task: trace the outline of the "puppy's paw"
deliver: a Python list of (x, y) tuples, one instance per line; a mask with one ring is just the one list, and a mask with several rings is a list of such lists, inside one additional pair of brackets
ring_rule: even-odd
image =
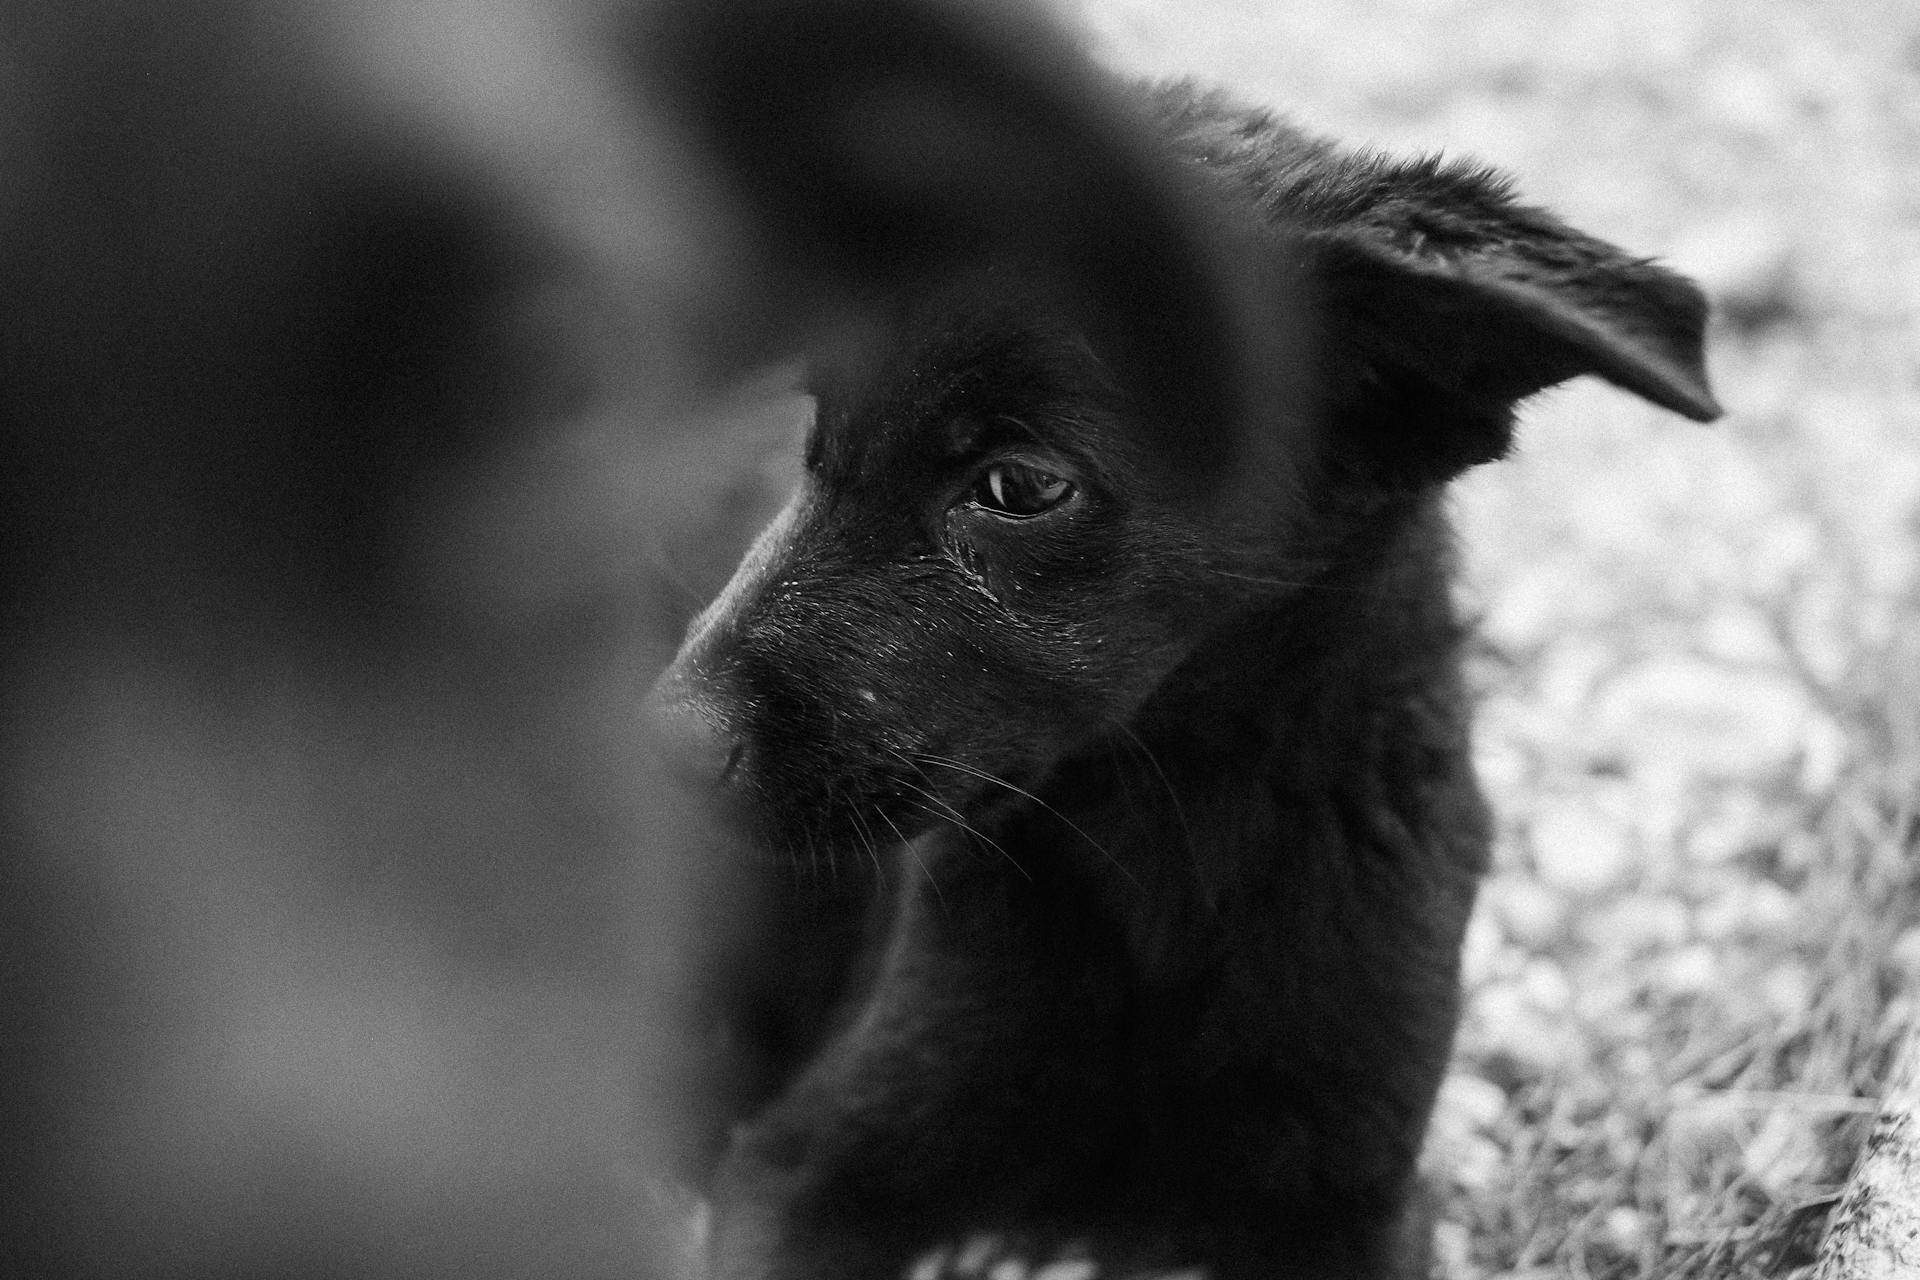
[(1021, 1236), (984, 1233), (971, 1236), (955, 1245), (924, 1254), (905, 1274), (902, 1280), (1210, 1280), (1207, 1271), (1198, 1268), (1142, 1270), (1125, 1266), (1105, 1265), (1096, 1259), (1093, 1248), (1085, 1241), (1045, 1242)]
[(1069, 1245), (1049, 1249), (1036, 1246), (1037, 1242), (1017, 1236), (984, 1233), (973, 1235), (953, 1246), (934, 1251), (917, 1260), (905, 1280), (1115, 1280), (1104, 1276), (1085, 1248)]

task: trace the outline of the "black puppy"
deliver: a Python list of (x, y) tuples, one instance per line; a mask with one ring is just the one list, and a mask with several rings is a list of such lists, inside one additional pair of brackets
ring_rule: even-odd
[(1262, 115), (1180, 85), (1145, 92), (1139, 119), (1171, 182), (1194, 192), (1258, 289), (1231, 306), (1262, 391), (1230, 431), (1231, 466), (1199, 483), (1168, 459), (1169, 427), (1116, 387), (1115, 356), (1021, 270), (983, 261), (911, 307), (882, 356), (822, 373), (802, 486), (692, 632), (653, 697), (684, 764), (752, 847), (771, 851), (754, 945), (715, 970), (716, 1148), (725, 1119), (746, 1117), (717, 1168), (712, 1272), (724, 1280), (859, 1280), (896, 1275), (919, 1251), (983, 1227), (1042, 1242), (1087, 1238), (1115, 1266), (1203, 1264), (1217, 1277), (1413, 1275), (1425, 1248), (1410, 1204), (1416, 1155), (1456, 1027), (1458, 951), (1490, 835), (1471, 765), (1442, 485), (1508, 450), (1516, 401), (1587, 372), (1699, 421), (1717, 415), (1700, 361), (1705, 302), (1688, 282), (1521, 205), (1485, 170), (1346, 154)]

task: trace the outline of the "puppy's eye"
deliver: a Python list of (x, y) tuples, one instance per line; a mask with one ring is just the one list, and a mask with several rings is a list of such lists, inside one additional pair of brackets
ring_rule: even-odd
[(994, 463), (980, 477), (969, 496), (975, 505), (1003, 517), (1023, 519), (1038, 515), (1063, 503), (1074, 493), (1075, 487), (1071, 481), (1030, 464), (1011, 460)]

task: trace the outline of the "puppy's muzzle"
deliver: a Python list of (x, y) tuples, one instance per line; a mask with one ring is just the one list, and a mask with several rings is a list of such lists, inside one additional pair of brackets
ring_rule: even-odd
[(749, 805), (744, 794), (748, 752), (746, 737), (729, 726), (712, 703), (676, 664), (660, 677), (646, 698), (642, 712), (666, 774), (692, 797), (744, 821)]

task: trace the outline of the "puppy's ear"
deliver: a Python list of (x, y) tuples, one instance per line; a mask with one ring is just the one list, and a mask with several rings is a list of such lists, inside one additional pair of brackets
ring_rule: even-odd
[(1317, 305), (1320, 368), (1337, 457), (1393, 487), (1441, 482), (1472, 465), (1503, 456), (1511, 441), (1513, 405), (1530, 394), (1579, 375), (1594, 374), (1686, 418), (1707, 422), (1721, 413), (1708, 387), (1701, 353), (1707, 301), (1689, 281), (1510, 200), (1503, 182), (1480, 170), (1425, 161), (1390, 168), (1359, 160), (1343, 177), (1350, 200), (1337, 223), (1303, 230), (1306, 274)]
[(1241, 287), (1207, 210), (1148, 143), (1150, 125), (1127, 95), (1033, 5), (1007, 0), (708, 0), (669, 7), (636, 44), (670, 108), (720, 166), (741, 206), (758, 214), (772, 269), (800, 293), (912, 303), (931, 285), (989, 262), (1004, 264), (1055, 300), (1098, 350), (1168, 460), (1199, 476), (1223, 466), (1249, 391), (1240, 328)]

